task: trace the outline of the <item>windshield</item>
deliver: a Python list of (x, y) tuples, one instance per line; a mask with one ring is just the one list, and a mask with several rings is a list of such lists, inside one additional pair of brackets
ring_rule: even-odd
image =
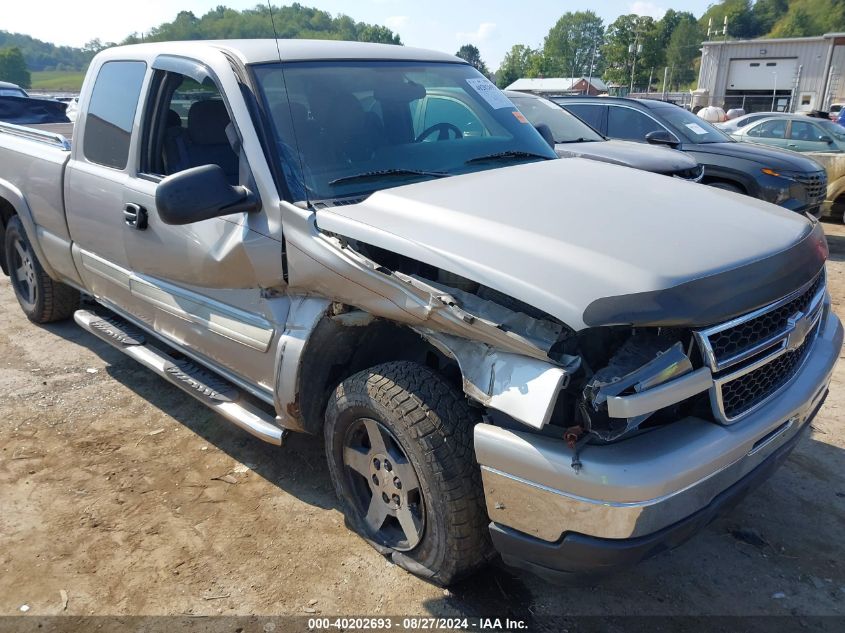
[(27, 95), (22, 89), (12, 88), (0, 88), (0, 96), (7, 96), (26, 97)]
[(548, 126), (551, 131), (555, 143), (566, 143), (586, 141), (601, 141), (606, 140), (600, 134), (579, 119), (551, 101), (541, 98), (525, 96), (510, 96), (511, 99), (532, 125), (536, 126), (544, 124)]
[(255, 65), (254, 74), (274, 128), (278, 152), (288, 185), (295, 199), (321, 200), (361, 196), (383, 189), (431, 178), (482, 170), (528, 161), (556, 158), (556, 154), (502, 92), (469, 65), (449, 63), (376, 61), (323, 61)]
[(715, 143), (730, 142), (732, 139), (714, 126), (689, 111), (677, 106), (663, 106), (654, 108), (655, 112), (671, 130), (683, 140), (694, 143)]

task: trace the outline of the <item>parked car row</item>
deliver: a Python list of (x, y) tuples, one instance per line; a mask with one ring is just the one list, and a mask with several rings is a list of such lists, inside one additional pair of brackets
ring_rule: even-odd
[[(801, 439), (825, 399), (844, 336), (826, 288), (823, 227), (803, 214), (817, 212), (818, 165), (793, 152), (739, 143), (675, 105), (636, 100), (562, 99), (560, 105), (502, 92), (468, 63), (453, 56), (409, 47), (332, 41), (244, 40), (152, 43), (104, 49), (93, 58), (85, 82), (72, 141), (51, 131), (0, 123), (0, 264), (25, 315), (36, 324), (72, 318), (80, 327), (218, 413), (218, 419), (279, 447), (293, 431), (323, 436), (327, 469), (349, 526), (396, 565), (442, 585), (478, 570), (498, 553), (506, 563), (551, 579), (606, 572), (682, 543), (772, 473)], [(97, 302), (81, 308), (80, 292)]]
[[(576, 155), (636, 167), (650, 171), (680, 175), (681, 168), (676, 166), (677, 172), (671, 172), (662, 163), (678, 161), (677, 154), (682, 153), (697, 163), (696, 171), (683, 171), (686, 176), (714, 187), (747, 195), (819, 218), (825, 209), (827, 178), (824, 168), (814, 161), (793, 152), (738, 142), (712, 125), (679, 106), (656, 100), (607, 97), (559, 97), (548, 100), (532, 95), (519, 96), (509, 93), (514, 102), (533, 123), (550, 127), (557, 121), (561, 142), (555, 137), (555, 148), (559, 155)], [(574, 126), (549, 108), (555, 105), (579, 118), (592, 128), (592, 137)], [(657, 153), (647, 151), (643, 143), (669, 148), (678, 151)], [(598, 145), (589, 141), (609, 139), (617, 141)], [(642, 150), (639, 155), (631, 149), (636, 142)], [(564, 144), (573, 142), (574, 147)]]

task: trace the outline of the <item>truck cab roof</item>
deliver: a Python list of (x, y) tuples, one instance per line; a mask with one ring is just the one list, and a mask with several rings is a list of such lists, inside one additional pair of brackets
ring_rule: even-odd
[(211, 50), (220, 50), (233, 55), (245, 64), (254, 64), (283, 61), (352, 60), (386, 60), (467, 63), (461, 59), (452, 55), (424, 49), (386, 44), (324, 40), (290, 39), (235, 39), (229, 40), (210, 40), (145, 43), (106, 49), (97, 55), (102, 59), (123, 59), (136, 55), (138, 59), (153, 58), (161, 54), (182, 54), (198, 56)]

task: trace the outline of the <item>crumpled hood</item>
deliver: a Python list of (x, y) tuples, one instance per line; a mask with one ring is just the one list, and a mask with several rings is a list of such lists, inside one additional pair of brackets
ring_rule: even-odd
[(827, 255), (823, 236), (806, 218), (759, 200), (681, 180), (579, 158), (524, 164), (403, 186), (377, 192), (361, 203), (318, 210), (316, 220), (319, 228), (395, 252), (477, 281), (552, 314), (574, 329), (616, 323), (683, 325), (714, 323), (768, 303), (799, 286), (817, 272)]
[(610, 140), (588, 142), (557, 144), (555, 148), (556, 153), (562, 157), (582, 157), (657, 173), (668, 174), (695, 168), (697, 163), (693, 158), (681, 152), (667, 148), (621, 140)]

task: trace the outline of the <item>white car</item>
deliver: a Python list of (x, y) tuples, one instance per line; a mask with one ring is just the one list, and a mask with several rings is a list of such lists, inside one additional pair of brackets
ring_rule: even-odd
[(720, 123), (713, 124), (727, 134), (732, 134), (740, 128), (765, 118), (778, 116), (784, 113), (772, 112), (754, 112)]

